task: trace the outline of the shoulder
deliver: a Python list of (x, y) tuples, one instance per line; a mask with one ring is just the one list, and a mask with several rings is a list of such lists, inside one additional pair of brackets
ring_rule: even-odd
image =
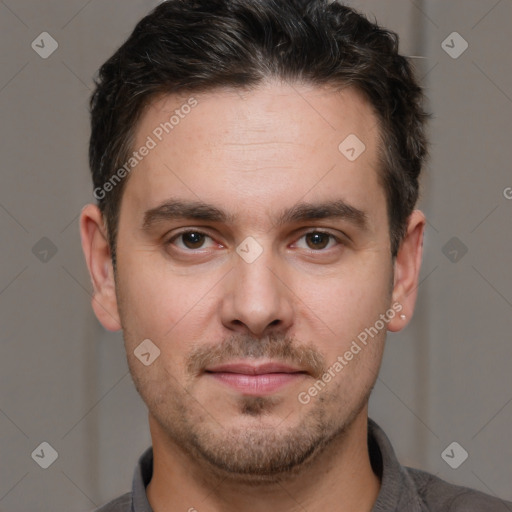
[(433, 512), (437, 511), (450, 512), (478, 512), (482, 511), (489, 512), (512, 512), (512, 503), (505, 501), (472, 489), (451, 484), (435, 476), (420, 470), (409, 468), (405, 468), (417, 487), (418, 494), (424, 502), (428, 510)]
[(125, 494), (94, 510), (93, 512), (131, 512), (132, 497), (132, 493), (130, 492)]

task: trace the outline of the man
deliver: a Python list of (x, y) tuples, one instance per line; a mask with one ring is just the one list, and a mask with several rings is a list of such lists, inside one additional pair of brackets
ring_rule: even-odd
[(100, 322), (109, 330), (123, 330), (128, 362), (136, 387), (148, 407), (153, 447), (142, 456), (135, 473), (132, 491), (100, 509), (105, 512), (244, 511), (276, 510), (285, 511), (504, 511), (511, 506), (492, 497), (446, 483), (424, 472), (401, 468), (383, 431), (368, 418), (368, 399), (378, 374), (387, 331), (402, 330), (413, 314), (420, 266), (425, 218), (417, 209), (418, 179), (426, 154), (422, 93), (405, 58), (398, 54), (396, 37), (340, 3), (323, 0), (170, 0), (163, 3), (139, 23), (128, 40), (102, 67), (93, 97), (90, 160), (97, 204), (84, 207), (81, 217), (82, 244), (94, 289), (93, 308)]

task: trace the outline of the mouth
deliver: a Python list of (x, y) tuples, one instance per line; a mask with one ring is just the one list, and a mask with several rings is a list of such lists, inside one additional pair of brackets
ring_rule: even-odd
[(309, 373), (297, 367), (286, 364), (274, 362), (270, 362), (258, 364), (245, 362), (236, 362), (207, 367), (203, 372), (206, 376), (245, 395), (258, 396), (262, 396), (271, 394), (287, 386), (298, 382), (304, 379)]

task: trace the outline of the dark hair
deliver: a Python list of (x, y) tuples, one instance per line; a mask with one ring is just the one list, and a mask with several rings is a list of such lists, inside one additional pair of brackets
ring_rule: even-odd
[(380, 181), (386, 193), (392, 254), (396, 255), (407, 226), (407, 220), (418, 199), (418, 178), (428, 150), (424, 127), (427, 116), (423, 110), (423, 93), (406, 58), (398, 54), (398, 35), (378, 26), (353, 9), (331, 0), (169, 0), (162, 3), (138, 23), (128, 40), (102, 65), (90, 103), (92, 130), (89, 149), (89, 157), (96, 197), (106, 224), (114, 267), (119, 212), (125, 179), (106, 190), (104, 186), (129, 158), (136, 125), (145, 106), (159, 94), (202, 92), (221, 87), (242, 88), (256, 86), (266, 79), (275, 78), (321, 86), (354, 87), (365, 95), (376, 113), (380, 123)]

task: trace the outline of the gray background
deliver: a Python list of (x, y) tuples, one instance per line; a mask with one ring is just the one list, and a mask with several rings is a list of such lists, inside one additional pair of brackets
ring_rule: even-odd
[[(0, 153), (1, 157), (0, 228), (2, 234), (0, 284), (0, 512), (85, 511), (129, 489), (133, 469), (139, 454), (150, 444), (145, 407), (134, 390), (126, 365), (121, 335), (104, 332), (89, 308), (91, 287), (80, 248), (77, 219), (82, 206), (93, 199), (86, 158), (89, 131), (87, 105), (96, 68), (127, 38), (137, 20), (157, 3), (149, 0), (0, 0)], [(404, 332), (389, 337), (381, 374), (371, 401), (371, 416), (386, 429), (403, 463), (428, 470), (440, 477), (512, 500), (512, 371), (512, 314), (512, 222), (512, 179), (511, 164), (512, 74), (511, 70), (512, 38), (512, 0), (389, 0), (351, 2), (400, 34), (402, 52), (413, 57), (425, 86), (434, 118), (431, 124), (432, 156), (423, 183), (421, 206), (429, 220), (417, 313)], [(40, 468), (30, 455), (45, 440), (58, 452), (58, 459), (47, 469)], [(455, 440), (470, 454), (458, 469), (450, 468), (440, 454)], [(58, 42), (58, 49), (45, 60), (30, 45), (45, 30)], [(461, 50), (461, 39), (446, 38), (456, 30), (470, 46), (455, 59), (444, 50)]]

